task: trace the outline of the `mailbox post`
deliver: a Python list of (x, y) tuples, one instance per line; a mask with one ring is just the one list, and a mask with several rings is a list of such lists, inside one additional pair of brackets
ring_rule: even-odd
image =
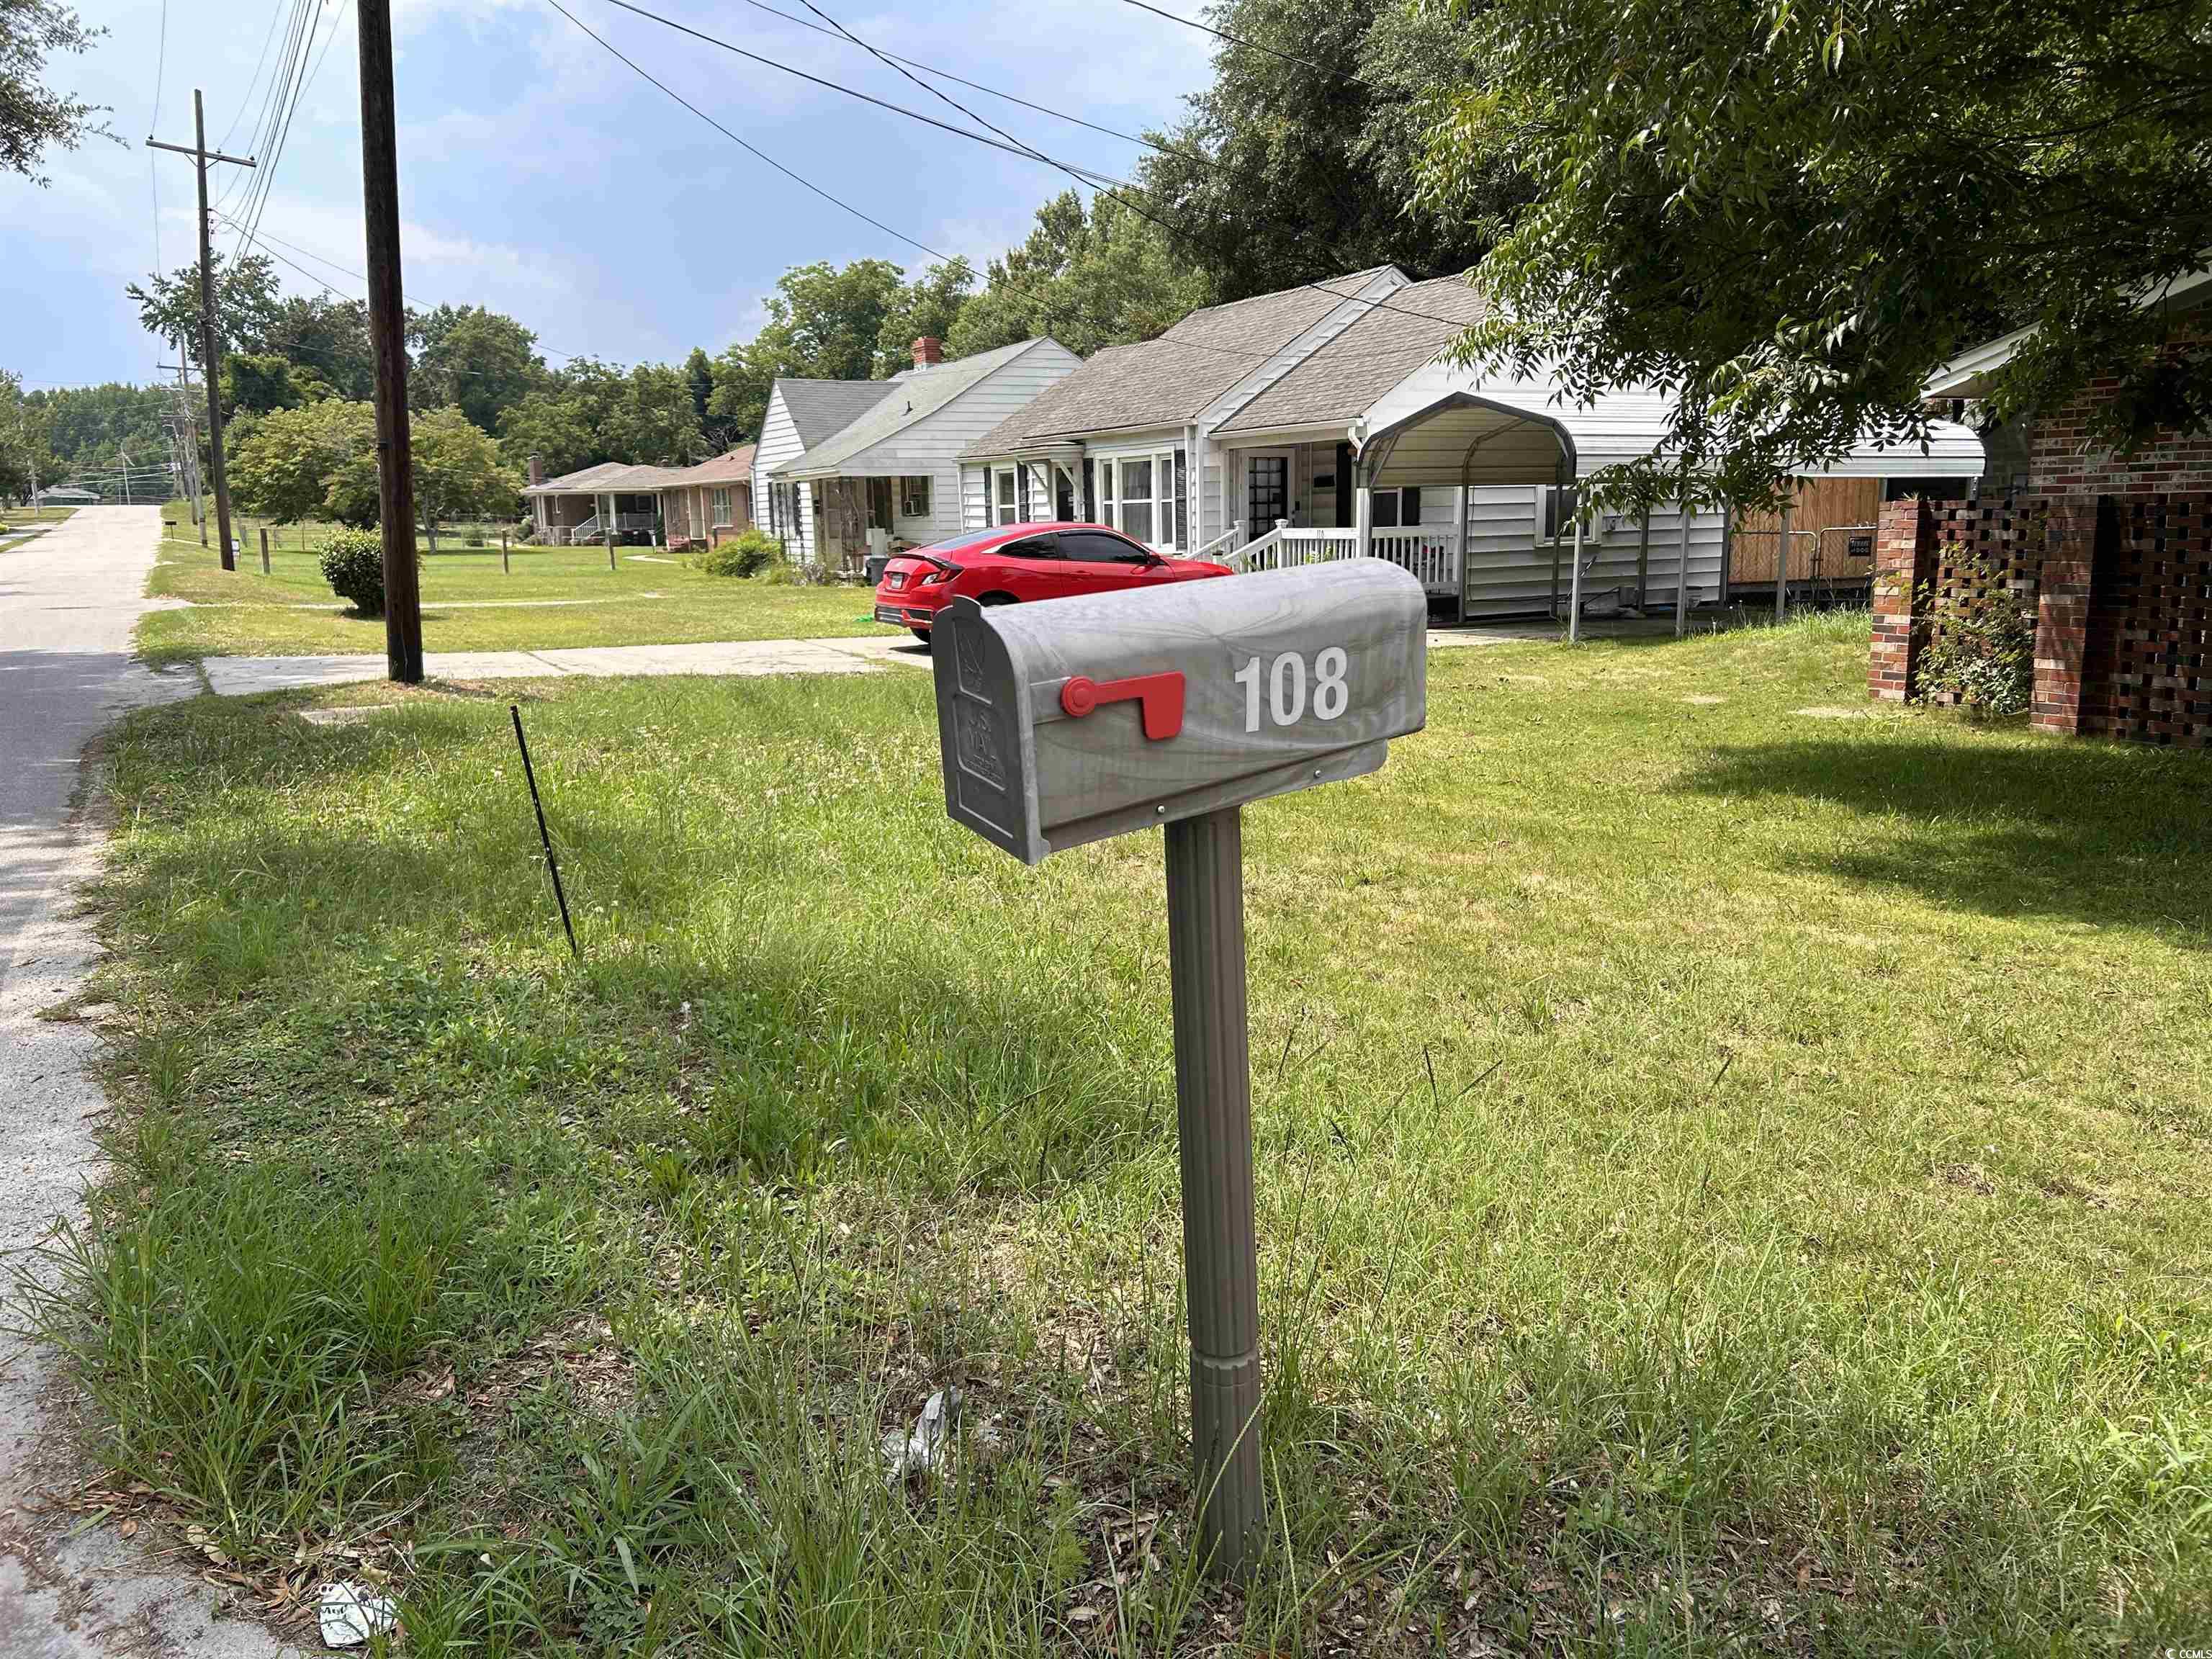
[(1164, 824), (1192, 1401), (1194, 1481), (1200, 1499), (1200, 1547), (1214, 1572), (1243, 1573), (1264, 1540), (1256, 1257), (1240, 811), (1244, 803), (1369, 773), (1383, 764), (1389, 738), (1419, 730), (1425, 721), (1426, 597), (1417, 578), (1384, 560), (1352, 559), (1306, 568), (985, 610), (963, 599), (938, 612), (932, 649), (948, 815), (1028, 863), (1089, 841)]

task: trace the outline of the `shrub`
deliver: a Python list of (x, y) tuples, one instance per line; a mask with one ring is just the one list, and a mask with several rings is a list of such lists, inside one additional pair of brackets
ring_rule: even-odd
[(322, 575), (338, 596), (351, 602), (360, 615), (380, 617), (385, 609), (382, 538), (380, 530), (343, 528), (332, 532), (325, 541), (319, 559)]
[(698, 556), (698, 567), (710, 574), (750, 579), (781, 559), (781, 548), (775, 539), (757, 528), (750, 528), (738, 535), (725, 540)]
[[(2029, 708), (2033, 698), (2037, 606), (2034, 599), (2002, 584), (2001, 572), (1987, 568), (1972, 594), (1941, 617), (1941, 630), (1921, 653), (1916, 667), (1914, 696), (1923, 702), (1953, 702), (1973, 713), (1997, 715), (2019, 714)], [(1923, 589), (1915, 610), (1923, 616), (1935, 614), (1936, 596)], [(1959, 548), (1946, 549), (1948, 562), (1960, 565), (1972, 562)]]

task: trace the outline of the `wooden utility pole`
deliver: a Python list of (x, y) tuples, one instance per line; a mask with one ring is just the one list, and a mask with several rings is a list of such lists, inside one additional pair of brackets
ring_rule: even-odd
[(419, 684), (424, 672), (418, 578), (414, 539), (414, 504), (403, 295), (389, 0), (357, 0), (368, 311), (374, 368), (388, 676), (394, 683)]
[(237, 568), (232, 540), (219, 392), (220, 342), (216, 328), (207, 168), (211, 161), (253, 168), (255, 161), (206, 150), (202, 91), (195, 88), (195, 143), (190, 149), (148, 138), (148, 146), (190, 155), (195, 160), (198, 184), (200, 258), (198, 276), (202, 358), (210, 421), (210, 470), (216, 498), (222, 568), (228, 572)]

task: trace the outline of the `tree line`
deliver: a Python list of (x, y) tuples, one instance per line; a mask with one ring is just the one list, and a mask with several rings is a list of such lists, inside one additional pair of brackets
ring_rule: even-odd
[[(1025, 240), (979, 271), (960, 258), (913, 272), (882, 258), (787, 271), (753, 339), (633, 368), (547, 351), (524, 324), (479, 307), (438, 307), (410, 319), (410, 399), (419, 411), (453, 410), (509, 471), (537, 454), (553, 474), (608, 459), (684, 464), (755, 436), (775, 376), (879, 377), (904, 368), (913, 337), (935, 334), (957, 356), (1045, 333), (1080, 353), (1156, 334), (1193, 308), (1391, 262), (1417, 278), (1475, 270), (1488, 313), (1456, 345), (1462, 362), (1556, 373), (1574, 394), (1634, 381), (1677, 393), (1662, 487), (1751, 499), (1780, 471), (1868, 434), (1908, 434), (1929, 416), (1918, 395), (1929, 373), (1962, 348), (2024, 325), (2036, 334), (1998, 378), (1991, 416), (2053, 408), (2096, 379), (2118, 379), (2096, 432), (2115, 444), (2212, 422), (2212, 353), (2158, 297), (2212, 249), (2212, 4), (2106, 14), (2062, 0), (2022, 0), (1995, 31), (1941, 0), (1900, 0), (1859, 18), (1752, 0), (1215, 0), (1205, 15), (1222, 35), (1210, 80), (1117, 189), (1048, 199)], [(370, 392), (365, 309), (356, 301), (281, 296), (269, 260), (251, 253), (221, 270), (217, 307), (228, 350), (221, 394), (243, 425)], [(65, 466), (159, 445), (159, 392), (115, 386), (16, 400), (42, 411), (49, 457)], [(39, 153), (97, 130), (84, 106), (48, 95), (0, 137), (0, 169), (31, 173)], [(173, 271), (131, 289), (154, 333), (196, 349), (191, 272)], [(29, 10), (61, 33), (17, 44), (25, 64), (83, 47), (67, 7), (40, 0)]]

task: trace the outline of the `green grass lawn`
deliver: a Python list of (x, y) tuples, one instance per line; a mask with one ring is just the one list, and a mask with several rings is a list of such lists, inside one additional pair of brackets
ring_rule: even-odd
[[(513, 547), (504, 570), (494, 533), (490, 547), (474, 550), (441, 532), (440, 552), (425, 554), (422, 574), (425, 647), (432, 652), (836, 636), (890, 632), (872, 621), (870, 593), (857, 586), (806, 586), (709, 576), (664, 551), (641, 547), (619, 549), (613, 572), (601, 548)], [(261, 575), (258, 520), (241, 520), (233, 533), (246, 547), (235, 572), (223, 572), (215, 549), (200, 547), (179, 502), (164, 510), (170, 529), (148, 587), (151, 595), (190, 599), (192, 608), (152, 612), (141, 622), (137, 635), (140, 654), (159, 665), (212, 655), (382, 653), (385, 623), (344, 611), (320, 575), (315, 526), (284, 526), (284, 547), (271, 546), (271, 575)]]
[[(2146, 1653), (2212, 1632), (2212, 757), (2059, 740), (1920, 713), (1863, 712), (1863, 617), (1698, 639), (1436, 652), (1429, 726), (1372, 778), (1250, 809), (1247, 850), (1271, 1547), (1245, 1591), (1212, 1589), (1191, 1571), (1176, 1146), (1159, 836), (1136, 836), (1024, 868), (945, 820), (927, 678), (538, 683), (524, 709), (584, 953), (562, 945), (502, 701), (375, 687), (248, 702), (205, 697), (132, 717), (108, 749), (120, 829), (105, 886), (116, 1160), (52, 1324), (79, 1350), (100, 1455), (264, 1584), (381, 1572), (404, 1597), (410, 1652), (963, 1653)], [(886, 1488), (877, 1442), (948, 1382), (967, 1390), (957, 1478)], [(300, 708), (398, 702), (356, 724), (308, 725)]]

